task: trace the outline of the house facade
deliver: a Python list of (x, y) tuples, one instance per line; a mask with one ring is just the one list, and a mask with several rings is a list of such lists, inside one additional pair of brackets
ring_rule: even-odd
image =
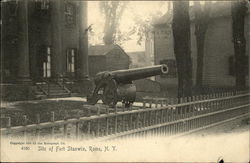
[(128, 54), (131, 59), (130, 69), (131, 68), (136, 68), (149, 66), (154, 65), (153, 58), (152, 56), (147, 55), (146, 51), (145, 53), (146, 49), (145, 51), (138, 51), (132, 52), (128, 52)]
[[(235, 86), (235, 77), (231, 71), (233, 66), (232, 59), (234, 56), (234, 45), (232, 41), (232, 27), (231, 6), (231, 2), (217, 2), (211, 4), (213, 5), (211, 10), (209, 23), (205, 38), (204, 57), (203, 80), (203, 86), (207, 88), (227, 88)], [(174, 45), (172, 30), (170, 24), (172, 23), (171, 16), (166, 14), (161, 18), (154, 23), (154, 29), (149, 38), (146, 44), (148, 44), (151, 42), (153, 49), (148, 49), (153, 52), (155, 64), (159, 64), (164, 63), (168, 65), (170, 70), (168, 75), (157, 77), (156, 80), (158, 81), (169, 90), (176, 89), (178, 84), (176, 66), (176, 62), (174, 54)], [(197, 50), (195, 33), (194, 16), (192, 12), (192, 6), (190, 10), (191, 28), (191, 53), (192, 63), (193, 85), (195, 85), (196, 80), (197, 54)], [(250, 13), (248, 8), (247, 16), (245, 18), (245, 26), (246, 50), (246, 59), (248, 63), (245, 64), (247, 74), (246, 75), (246, 82), (248, 87), (250, 86), (249, 73), (249, 67), (250, 59), (249, 54), (250, 34), (249, 36), (250, 28)]]
[(2, 85), (13, 84), (11, 85), (33, 86), (38, 82), (46, 80), (56, 80), (60, 78), (67, 78), (76, 81), (80, 81), (88, 79), (88, 53), (87, 8), (87, 1), (53, 0), (12, 0), (10, 1), (5, 1), (1, 3), (1, 39), (2, 37), (1, 44), (2, 49), (1, 54), (1, 81)]

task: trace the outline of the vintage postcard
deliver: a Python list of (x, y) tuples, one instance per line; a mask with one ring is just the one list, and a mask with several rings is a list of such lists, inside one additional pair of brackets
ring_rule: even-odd
[(250, 5), (248, 0), (226, 1), (92, 1), (70, 0), (1, 0), (1, 40), (0, 123), (0, 156), (1, 162), (209, 162), (213, 163), (234, 162), (250, 162), (249, 142), (250, 112), (250, 65)]

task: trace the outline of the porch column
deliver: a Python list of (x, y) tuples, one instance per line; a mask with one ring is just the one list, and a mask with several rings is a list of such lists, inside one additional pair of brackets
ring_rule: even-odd
[(86, 30), (87, 28), (87, 3), (89, 2), (85, 1), (80, 1), (79, 4), (79, 26), (80, 24), (79, 31), (79, 64), (80, 72), (78, 73), (79, 75), (80, 80), (89, 80), (88, 60), (88, 31)]
[(79, 4), (79, 63), (78, 61), (79, 65), (80, 72), (78, 72), (79, 82), (80, 89), (80, 93), (83, 95), (89, 95), (91, 92), (93, 88), (92, 89), (92, 84), (90, 80), (89, 79), (88, 60), (88, 42), (87, 19), (87, 14), (88, 2), (86, 1), (80, 1)]
[(19, 23), (18, 40), (18, 63), (18, 72), (17, 77), (18, 77), (17, 81), (20, 82), (28, 82), (32, 81), (30, 80), (29, 61), (29, 49), (28, 30), (28, 0), (21, 0), (23, 1), (18, 1), (18, 19)]
[(51, 14), (52, 32), (52, 40), (51, 59), (51, 77), (53, 78), (57, 78), (61, 75), (62, 75), (61, 69), (62, 65), (61, 61), (62, 53), (62, 26), (64, 26), (64, 24), (62, 20), (62, 14), (65, 13), (60, 10), (62, 10), (61, 3), (65, 1), (57, 0), (52, 0), (51, 3)]

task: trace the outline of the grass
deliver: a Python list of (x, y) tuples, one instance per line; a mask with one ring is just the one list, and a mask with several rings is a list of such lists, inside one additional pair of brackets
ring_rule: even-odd
[[(40, 122), (46, 122), (51, 120), (51, 112), (54, 112), (54, 115), (55, 121), (58, 120), (66, 119), (75, 117), (84, 116), (88, 115), (88, 109), (83, 105), (87, 103), (86, 102), (73, 100), (75, 101), (69, 100), (41, 100), (37, 101), (27, 101), (12, 103), (9, 107), (1, 108), (1, 113), (2, 117), (11, 117), (11, 126), (23, 125), (24, 123), (24, 115), (26, 115), (27, 119), (27, 124), (30, 124), (37, 123), (37, 116), (35, 115), (40, 115)], [(3, 122), (1, 128), (5, 126)]]

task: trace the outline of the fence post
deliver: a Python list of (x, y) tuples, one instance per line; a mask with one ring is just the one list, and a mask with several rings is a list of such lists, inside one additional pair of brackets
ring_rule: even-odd
[(64, 133), (64, 137), (66, 140), (67, 136), (67, 124), (68, 126), (67, 122), (66, 122), (68, 117), (67, 116), (67, 112), (64, 116), (64, 118), (65, 124), (63, 125), (64, 129), (63, 128)]
[(207, 111), (207, 104), (206, 99), (207, 101), (207, 95), (203, 95), (203, 102), (204, 100), (203, 105), (203, 112), (206, 113)]
[(23, 132), (23, 136), (26, 141), (27, 132), (26, 130), (27, 120), (27, 116), (25, 115), (23, 115), (23, 125), (25, 128)]
[(152, 111), (149, 111), (148, 114), (149, 114), (148, 125), (150, 126), (152, 123)]
[[(97, 133), (96, 134), (98, 138), (100, 135), (100, 120), (98, 117), (97, 122)], [(100, 108), (98, 105), (97, 110), (97, 115), (100, 116)], [(115, 107), (117, 110), (116, 106)]]
[(161, 100), (161, 107), (165, 106), (164, 105), (164, 102), (161, 98), (160, 102)]
[(10, 135), (11, 121), (11, 117), (6, 117), (6, 122), (7, 120), (6, 124), (6, 128), (7, 126), (8, 130), (6, 134), (7, 137), (11, 136)]
[(170, 107), (167, 106), (167, 108), (163, 110), (165, 110), (165, 117), (164, 114), (162, 115), (164, 116), (163, 119), (164, 122), (169, 122), (170, 118), (168, 117), (170, 117), (169, 112)]
[(146, 126), (146, 122), (147, 112), (143, 112), (143, 125), (141, 126), (145, 127)]
[[(223, 100), (220, 99), (219, 101), (220, 103), (220, 109), (223, 109)], [(223, 93), (220, 93), (220, 98), (223, 98)]]
[(138, 111), (136, 118), (137, 116), (136, 121), (136, 127), (134, 128), (139, 128), (139, 123), (140, 117), (140, 113)]
[[(40, 122), (40, 114), (36, 114), (36, 122), (39, 126)], [(38, 140), (39, 140), (40, 134), (40, 128), (37, 128), (36, 131), (36, 135)]]
[(169, 105), (169, 101), (168, 97), (165, 101), (167, 107)]
[(196, 115), (200, 114), (199, 113), (200, 107), (200, 102), (199, 104), (200, 99), (199, 101), (199, 95), (197, 95), (196, 98), (196, 103), (197, 101), (195, 114)]
[[(91, 136), (91, 122), (89, 119), (87, 122), (87, 134), (86, 139), (89, 139)], [(87, 116), (90, 117), (91, 115), (91, 108), (89, 107), (87, 107)]]
[(87, 139), (91, 137), (91, 122), (90, 119), (87, 123)]
[(232, 108), (233, 104), (233, 97), (232, 99), (233, 95), (233, 92), (231, 92), (230, 95), (231, 96), (230, 101), (230, 105)]
[(116, 135), (117, 132), (118, 123), (117, 125), (118, 118), (117, 115), (117, 107), (115, 105), (115, 126), (114, 131)]
[(88, 117), (92, 116), (91, 115), (91, 108), (88, 107), (87, 109), (88, 113)]
[(219, 99), (220, 95), (219, 97), (219, 93), (216, 93), (215, 95), (216, 97), (216, 110), (220, 109), (219, 108), (219, 101), (217, 99)]
[(127, 115), (129, 116), (129, 128), (132, 129), (133, 128), (132, 121), (132, 117), (133, 119), (132, 114)]
[(164, 113), (165, 109), (161, 109), (160, 122), (161, 123), (165, 122), (164, 121)]
[[(51, 122), (53, 123), (55, 121), (55, 117), (54, 112), (51, 112)], [(54, 137), (54, 127), (51, 127), (51, 136), (53, 140)]]
[(6, 117), (6, 122), (7, 120), (6, 125), (6, 127), (9, 128), (11, 127), (11, 117)]
[(144, 99), (143, 102), (143, 107), (141, 108), (146, 109), (146, 103)]
[[(185, 105), (184, 107), (183, 118), (186, 118), (187, 116), (187, 112), (189, 105)], [(185, 103), (188, 103), (188, 97), (185, 97), (184, 100)]]
[(122, 103), (122, 109), (124, 113), (125, 111), (125, 103)]
[[(182, 106), (178, 106), (180, 107), (176, 107), (177, 117), (177, 119), (182, 118), (182, 114), (183, 110), (184, 107)], [(185, 103), (184, 102), (184, 101), (183, 97), (182, 97), (178, 99), (178, 102), (181, 104)]]
[(189, 97), (188, 98), (188, 103), (190, 103), (189, 107), (188, 105), (188, 111), (187, 109), (188, 115), (189, 118), (190, 116), (191, 111), (192, 113), (193, 102), (192, 104), (193, 100), (192, 102), (193, 97), (191, 96)]
[(203, 108), (203, 101), (202, 103), (203, 98), (202, 95), (199, 95), (199, 102), (200, 100), (199, 106), (200, 106), (199, 110), (199, 114), (202, 114)]
[[(222, 101), (224, 101), (224, 105), (223, 103), (225, 109), (226, 107), (227, 109), (227, 104), (228, 100), (226, 99)], [(224, 97), (227, 97), (227, 92), (224, 92)]]
[[(106, 133), (104, 134), (108, 135), (109, 133), (109, 118), (107, 117), (106, 120)], [(106, 111), (107, 116), (108, 115), (109, 113), (109, 108), (107, 106)]]
[(152, 99), (151, 99), (149, 104), (149, 108), (152, 108)]
[(190, 111), (190, 116), (194, 116), (195, 108), (196, 104), (195, 106), (195, 100), (196, 102), (195, 96), (192, 96), (191, 101), (192, 103)]
[(229, 97), (229, 99), (227, 101), (227, 107), (228, 107), (232, 106), (230, 105), (231, 101), (230, 103), (231, 99), (230, 92), (227, 92), (227, 97)]
[(158, 99), (153, 100), (155, 101), (155, 108), (158, 108)]
[(80, 115), (80, 110), (78, 113), (78, 122), (77, 120), (76, 125), (75, 136), (77, 141), (79, 138), (79, 133), (80, 135), (79, 131), (79, 127), (81, 127), (79, 125), (80, 121), (79, 120), (81, 116)]
[[(213, 100), (210, 104), (210, 111), (211, 113), (214, 109), (214, 102)], [(214, 94), (210, 94), (210, 99), (214, 99)]]
[(170, 100), (171, 109), (170, 110), (170, 121), (174, 121), (175, 120), (174, 115), (174, 109), (172, 105), (174, 104), (174, 99), (172, 97)]

